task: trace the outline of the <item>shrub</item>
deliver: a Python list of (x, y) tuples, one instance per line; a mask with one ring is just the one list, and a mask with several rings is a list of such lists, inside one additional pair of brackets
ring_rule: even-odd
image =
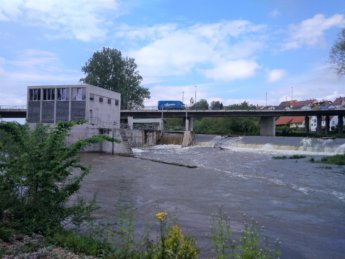
[(216, 254), (216, 258), (220, 259), (231, 258), (265, 259), (272, 258), (280, 258), (279, 242), (277, 241), (275, 242), (274, 247), (265, 238), (262, 242), (261, 232), (261, 228), (257, 225), (259, 224), (253, 220), (245, 220), (244, 224), (244, 228), (238, 241), (233, 239), (230, 222), (229, 218), (225, 214), (221, 213), (215, 216), (213, 220), (212, 231), (212, 236), (213, 246)]
[(12, 227), (17, 228), (26, 233), (39, 233), (48, 234), (62, 227), (62, 222), (68, 222), (79, 223), (83, 220), (87, 219), (90, 213), (95, 207), (94, 203), (86, 203), (82, 199), (71, 205), (66, 205), (69, 198), (79, 190), (81, 182), (90, 169), (79, 163), (79, 151), (89, 144), (112, 139), (101, 136), (95, 136), (88, 139), (78, 141), (66, 147), (65, 140), (66, 136), (75, 123), (71, 122), (59, 123), (54, 129), (47, 126), (39, 125), (32, 131), (27, 125), (23, 126), (16, 123), (2, 122), (0, 127), (0, 220), (3, 221), (6, 214), (6, 219)]
[(114, 249), (109, 244), (105, 242), (101, 242), (93, 237), (92, 236), (82, 235), (74, 232), (68, 231), (60, 231), (55, 234), (49, 239), (50, 243), (69, 249), (76, 253), (83, 253), (88, 255), (97, 256), (109, 256), (114, 253)]

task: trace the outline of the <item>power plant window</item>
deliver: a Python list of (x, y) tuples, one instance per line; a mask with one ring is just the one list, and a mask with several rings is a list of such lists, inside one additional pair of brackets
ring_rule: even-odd
[(72, 100), (77, 101), (81, 101), (86, 99), (86, 91), (85, 87), (80, 88), (80, 87), (76, 88), (72, 88)]
[(60, 101), (68, 101), (70, 98), (70, 93), (69, 88), (57, 88), (57, 100)]
[(43, 100), (55, 100), (55, 88), (49, 88), (47, 89), (43, 89)]
[(29, 100), (32, 101), (38, 101), (42, 98), (40, 98), (41, 94), (41, 89), (29, 89)]

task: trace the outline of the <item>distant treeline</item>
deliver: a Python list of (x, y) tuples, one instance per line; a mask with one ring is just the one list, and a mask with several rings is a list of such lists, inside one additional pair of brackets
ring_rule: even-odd
[[(212, 118), (206, 117), (204, 118), (194, 119), (194, 125), (193, 127), (195, 132), (201, 134), (209, 134), (232, 135), (258, 135), (260, 130), (259, 123), (259, 118), (246, 117), (244, 118)], [(214, 101), (209, 105), (206, 99), (202, 99), (189, 108), (192, 110), (194, 109), (199, 110), (255, 110), (256, 106), (248, 103), (244, 101), (240, 104), (234, 104), (225, 106), (219, 101)], [(171, 129), (183, 128), (184, 120), (178, 119), (166, 119), (166, 128)]]

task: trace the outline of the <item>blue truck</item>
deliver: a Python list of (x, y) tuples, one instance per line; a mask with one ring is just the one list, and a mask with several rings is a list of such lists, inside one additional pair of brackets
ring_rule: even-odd
[(166, 100), (162, 101), (158, 101), (158, 110), (184, 110), (186, 108), (184, 103), (180, 101), (169, 100)]

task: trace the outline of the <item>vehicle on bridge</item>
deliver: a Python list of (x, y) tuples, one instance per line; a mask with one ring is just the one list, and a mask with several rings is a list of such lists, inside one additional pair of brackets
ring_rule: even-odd
[(161, 100), (163, 101), (158, 101), (158, 110), (182, 110), (186, 109), (185, 104), (183, 102), (179, 101), (169, 100)]

